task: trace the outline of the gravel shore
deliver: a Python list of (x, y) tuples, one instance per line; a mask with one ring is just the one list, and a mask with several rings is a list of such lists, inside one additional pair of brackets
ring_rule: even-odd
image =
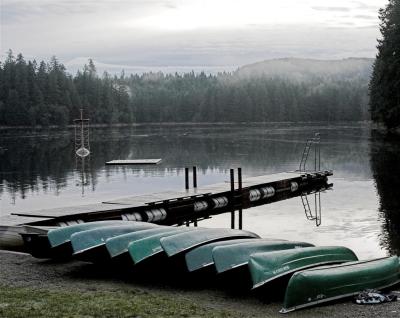
[[(278, 313), (281, 306), (280, 302), (267, 303), (258, 297), (250, 294), (239, 294), (217, 288), (213, 282), (208, 282), (201, 284), (192, 284), (187, 281), (183, 283), (174, 283), (170, 281), (137, 277), (123, 271), (117, 271), (110, 267), (105, 266), (101, 267), (91, 264), (75, 261), (63, 263), (36, 259), (26, 254), (0, 251), (0, 285), (6, 287), (27, 287), (39, 290), (68, 290), (81, 292), (102, 291), (127, 291), (134, 290), (162, 297), (171, 297), (192, 303), (210, 309), (223, 309), (233, 313), (233, 317), (285, 317)], [(383, 318), (400, 316), (400, 301), (377, 305), (354, 305), (350, 300), (303, 310), (287, 314), (287, 317), (376, 317)], [(396, 287), (397, 291), (400, 295), (399, 286)]]

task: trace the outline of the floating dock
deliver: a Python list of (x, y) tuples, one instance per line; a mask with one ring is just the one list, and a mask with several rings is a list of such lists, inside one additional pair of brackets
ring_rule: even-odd
[[(231, 212), (233, 219), (235, 211), (239, 210), (239, 228), (241, 228), (241, 210), (255, 206), (262, 205), (329, 188), (328, 177), (332, 175), (332, 171), (290, 172), (246, 178), (243, 183), (239, 174), (238, 182), (234, 182), (231, 168), (231, 181), (200, 187), (196, 187), (180, 191), (168, 191), (157, 193), (125, 197), (94, 204), (47, 209), (16, 213), (0, 218), (0, 248), (10, 245), (22, 244), (19, 234), (32, 231), (32, 226), (45, 229), (49, 227), (65, 226), (80, 223), (105, 220), (118, 220), (151, 222), (163, 225), (179, 225), (192, 223), (196, 226), (198, 221), (222, 213)], [(197, 179), (192, 181), (197, 185)]]
[[(80, 221), (84, 222), (108, 219), (133, 219), (140, 221), (175, 224), (185, 220), (190, 216), (194, 218), (206, 215), (218, 214), (219, 210), (230, 210), (234, 207), (248, 208), (252, 206), (278, 201), (293, 196), (297, 196), (306, 190), (317, 186), (326, 184), (328, 176), (332, 176), (332, 171), (314, 172), (301, 173), (295, 172), (281, 173), (248, 178), (242, 182), (242, 189), (234, 189), (230, 183), (226, 182), (180, 191), (169, 191), (121, 198), (94, 204), (38, 210), (26, 212), (14, 213), (7, 223), (46, 225), (54, 226), (61, 222)], [(16, 221), (20, 216), (22, 222)]]
[(106, 162), (106, 165), (154, 165), (158, 164), (163, 160), (161, 159), (135, 159), (131, 160), (114, 160)]

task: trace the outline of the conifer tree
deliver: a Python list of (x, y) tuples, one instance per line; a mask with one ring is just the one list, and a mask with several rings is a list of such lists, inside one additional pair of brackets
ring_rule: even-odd
[(400, 127), (400, 0), (389, 0), (388, 5), (379, 12), (381, 21), (380, 30), (382, 34), (382, 38), (378, 42), (378, 53), (374, 65), (373, 72), (370, 84), (370, 109), (372, 119), (376, 122), (381, 123), (389, 129)]

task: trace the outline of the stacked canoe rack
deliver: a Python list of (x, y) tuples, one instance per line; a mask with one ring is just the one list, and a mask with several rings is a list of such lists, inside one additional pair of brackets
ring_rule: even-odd
[(178, 264), (176, 268), (188, 275), (194, 275), (199, 272), (220, 276), (227, 275), (238, 278), (240, 273), (246, 273), (252, 288), (267, 293), (272, 284), (280, 283), (285, 288), (285, 293), (282, 313), (357, 294), (367, 288), (387, 288), (400, 282), (400, 268), (398, 256), (365, 261), (359, 261), (356, 255), (350, 249), (339, 246), (330, 246), (318, 247), (306, 242), (297, 242), (268, 238), (260, 238), (257, 234), (247, 231), (234, 229), (166, 226), (144, 222), (115, 220), (84, 223), (30, 233), (21, 234), (27, 249), (33, 256), (41, 258), (74, 259), (97, 263), (111, 263), (117, 266), (163, 268), (167, 263)]

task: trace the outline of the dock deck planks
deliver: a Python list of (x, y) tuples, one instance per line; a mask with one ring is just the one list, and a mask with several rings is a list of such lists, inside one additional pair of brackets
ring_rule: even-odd
[(163, 160), (161, 159), (131, 159), (133, 160), (127, 159), (129, 160), (114, 160), (106, 162), (106, 165), (154, 165), (158, 164)]
[[(222, 182), (215, 184), (196, 188), (188, 190), (178, 191), (166, 191), (158, 193), (139, 195), (121, 198), (100, 203), (76, 206), (72, 206), (49, 209), (45, 209), (25, 212), (13, 213), (13, 220), (7, 223), (17, 222), (20, 224), (27, 222), (21, 221), (17, 221), (18, 217), (28, 217), (29, 219), (38, 218), (54, 218), (68, 216), (107, 212), (116, 212), (149, 205), (153, 203), (166, 200), (181, 199), (190, 197), (212, 195), (218, 195), (218, 193), (222, 193), (230, 191), (230, 182)], [(286, 181), (298, 178), (302, 175), (298, 172), (286, 172), (247, 178), (243, 183), (243, 188), (252, 187), (275, 182)]]

